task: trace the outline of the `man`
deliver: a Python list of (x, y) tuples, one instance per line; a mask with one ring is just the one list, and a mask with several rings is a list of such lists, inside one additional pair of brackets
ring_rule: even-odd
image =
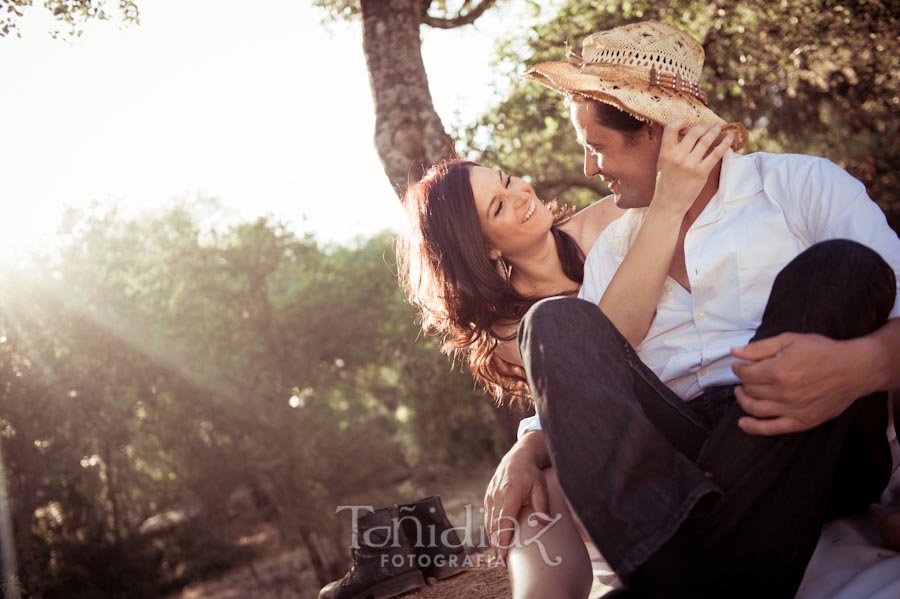
[(635, 351), (595, 306), (626, 254), (652, 196), (662, 125), (670, 121), (720, 123), (735, 136), (735, 150), (747, 141), (741, 124), (724, 122), (706, 107), (700, 80), (704, 51), (694, 39), (667, 25), (646, 21), (594, 34), (584, 41), (581, 66), (544, 62), (523, 75), (567, 95), (578, 140), (585, 148), (585, 175), (605, 178), (620, 207), (634, 209), (608, 227), (588, 256), (580, 300), (561, 298), (541, 301), (527, 315), (519, 332), (520, 347), (540, 419), (522, 423), (525, 433), (499, 466), (485, 499), (489, 529), (495, 533), (527, 503), (539, 512), (547, 509), (541, 469), (552, 463), (572, 508), (603, 555), (627, 585), (643, 597), (793, 597), (824, 522), (875, 502), (890, 476), (891, 453), (887, 443), (887, 389), (900, 387), (900, 305), (897, 301), (900, 243), (860, 183), (829, 161), (805, 156), (728, 153), (684, 218), (666, 286), (645, 339)]

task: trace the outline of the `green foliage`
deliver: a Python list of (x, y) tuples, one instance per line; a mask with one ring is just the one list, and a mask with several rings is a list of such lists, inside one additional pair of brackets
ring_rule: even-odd
[[(68, 30), (64, 33), (58, 30), (52, 31), (51, 36), (56, 37), (62, 33), (67, 36), (81, 36), (80, 25), (93, 20), (109, 20), (115, 14), (124, 24), (139, 24), (139, 10), (137, 4), (132, 0), (118, 0), (116, 8), (112, 10), (107, 9), (108, 0), (43, 0), (43, 7), (50, 12), (57, 21), (68, 26)], [(33, 0), (0, 0), (0, 37), (4, 37), (13, 32), (19, 35), (15, 25), (33, 5)]]
[(26, 589), (44, 588), (47, 597), (144, 596), (247, 559), (247, 551), (236, 551), (231, 522), (238, 519), (272, 518), (286, 543), (304, 546), (312, 535), (320, 546), (335, 537), (334, 507), (375, 487), (401, 483), (417, 468), (433, 463), (463, 465), (498, 456), (501, 440), (490, 423), (490, 408), (465, 374), (447, 376), (448, 364), (429, 340), (416, 341), (418, 329), (396, 283), (390, 237), (383, 234), (350, 247), (325, 248), (266, 219), (222, 229), (199, 226), (205, 216), (178, 205), (162, 214), (129, 221), (111, 210), (68, 214), (60, 248), (20, 268), (0, 271), (0, 438), (8, 471)]
[(568, 1), (545, 23), (522, 35), (499, 43), (497, 69), (506, 76), (506, 89), (499, 92), (504, 99), (475, 124), (458, 132), (465, 148), (482, 161), (533, 177), (533, 183), (544, 198), (565, 193), (564, 200), (581, 205), (592, 202), (606, 190), (580, 177), (581, 150), (575, 143), (561, 97), (538, 85), (519, 80), (518, 75), (528, 65), (548, 60), (562, 60), (566, 43), (577, 52), (586, 34), (636, 20), (655, 19), (683, 28), (703, 43), (706, 54), (705, 83), (711, 106), (726, 119), (744, 122), (752, 131), (748, 151), (795, 152), (826, 156), (844, 167), (865, 183), (872, 198), (884, 209), (896, 230), (900, 224), (900, 134), (896, 113), (900, 103), (900, 7), (876, 0), (780, 2), (732, 0), (707, 3), (680, 1), (664, 3), (635, 0), (608, 0), (590, 2)]

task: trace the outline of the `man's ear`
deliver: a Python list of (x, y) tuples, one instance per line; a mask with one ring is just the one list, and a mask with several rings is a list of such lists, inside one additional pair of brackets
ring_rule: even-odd
[(663, 126), (655, 122), (651, 122), (646, 125), (646, 131), (648, 136), (651, 141), (660, 141), (662, 138), (663, 130), (664, 130)]

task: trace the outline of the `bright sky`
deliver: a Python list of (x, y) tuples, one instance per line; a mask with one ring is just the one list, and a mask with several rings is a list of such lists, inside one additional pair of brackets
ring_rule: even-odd
[[(251, 5), (239, 0), (147, 0), (139, 2), (142, 24), (125, 28), (111, 22), (85, 25), (83, 37), (73, 41), (55, 40), (46, 33), (57, 26), (38, 2), (18, 24), (23, 37), (0, 38), (0, 62), (3, 66), (3, 130), (0, 136), (0, 250), (45, 243), (55, 232), (63, 206), (118, 200), (123, 209), (136, 211), (199, 195), (219, 198), (233, 219), (269, 214), (292, 223), (297, 231), (313, 231), (322, 242), (343, 242), (387, 228), (398, 229), (402, 221), (399, 203), (390, 188), (373, 145), (374, 115), (361, 41), (361, 22), (321, 25), (323, 14), (304, 0), (258, 0)], [(423, 29), (423, 54), (435, 104), (446, 126), (475, 119), (488, 105), (494, 40), (516, 26), (524, 33), (523, 21), (508, 18), (509, 11), (491, 10), (476, 25), (450, 31)]]

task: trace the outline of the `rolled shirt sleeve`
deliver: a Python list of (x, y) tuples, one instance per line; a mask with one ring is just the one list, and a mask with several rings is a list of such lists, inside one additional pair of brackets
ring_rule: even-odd
[(517, 438), (520, 439), (527, 433), (533, 431), (542, 430), (540, 419), (538, 414), (532, 415), (521, 420), (518, 427)]

